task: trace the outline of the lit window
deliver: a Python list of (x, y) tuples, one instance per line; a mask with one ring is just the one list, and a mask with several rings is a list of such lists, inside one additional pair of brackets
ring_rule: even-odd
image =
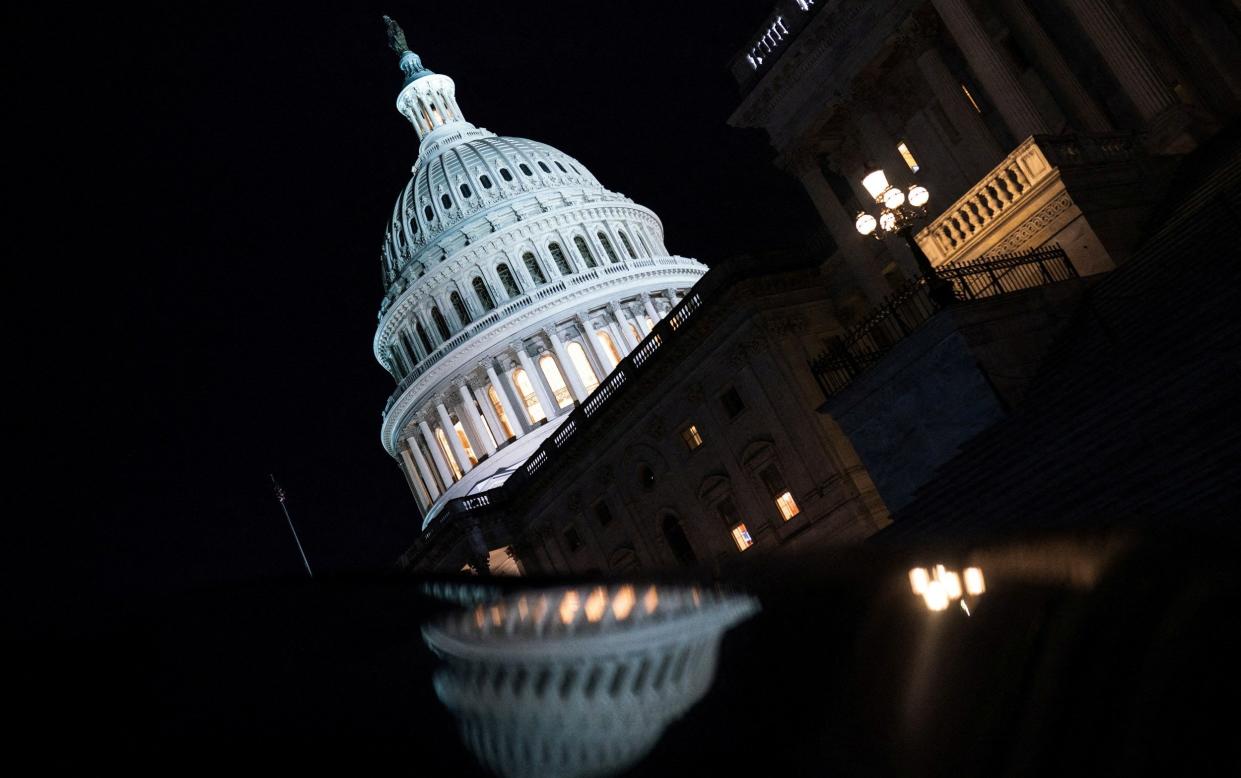
[(596, 330), (595, 335), (604, 348), (605, 356), (611, 361), (610, 368), (613, 369), (619, 364), (621, 357), (611, 337), (605, 332)]
[(897, 146), (898, 151), (911, 171), (915, 173), (919, 171), (920, 167), (916, 159), (904, 141), (901, 141)]
[(785, 491), (776, 497), (775, 502), (784, 520), (789, 520), (799, 513), (799, 509), (790, 491)]
[(523, 368), (517, 368), (513, 374), (513, 381), (517, 387), (527, 411), (530, 423), (538, 422), (546, 417), (530, 379)]
[(599, 380), (590, 364), (589, 360), (582, 345), (574, 340), (567, 345), (567, 350), (574, 368), (577, 372), (587, 393), (591, 392), (599, 385)]
[(976, 112), (980, 114), (982, 113), (981, 109), (969, 89), (965, 84), (961, 84), (961, 89)]
[(739, 551), (744, 551), (753, 545), (753, 540), (745, 524), (741, 523), (732, 528), (731, 533), (733, 539)]
[(463, 474), (459, 466), (446, 436), (442, 427), (437, 426), (435, 429), (435, 437), (438, 443), (451, 472), (454, 481), (460, 480)]
[(475, 465), (479, 462), (476, 456), (460, 421), (455, 421), (453, 426), (463, 449), (471, 465)]
[(487, 389), (488, 398), (491, 402), (497, 418), (507, 439), (513, 437), (514, 433), (505, 413), (504, 407), (494, 387), (489, 385)]
[(701, 446), (703, 441), (695, 425), (691, 425), (680, 432), (682, 437), (689, 450), (694, 450)]
[(545, 355), (539, 361), (539, 365), (553, 393), (554, 399), (559, 408), (564, 408), (573, 403), (573, 399), (569, 389), (554, 358), (549, 355)]

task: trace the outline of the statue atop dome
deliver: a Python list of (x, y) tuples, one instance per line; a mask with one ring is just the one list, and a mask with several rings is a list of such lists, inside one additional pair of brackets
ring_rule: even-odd
[(387, 35), (390, 48), (399, 56), (404, 54), (409, 48), (403, 30), (395, 20), (384, 14), (383, 19), (387, 28)]

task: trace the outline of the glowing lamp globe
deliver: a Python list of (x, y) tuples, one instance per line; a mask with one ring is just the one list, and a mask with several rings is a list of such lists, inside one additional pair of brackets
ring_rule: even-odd
[(857, 231), (864, 236), (872, 234), (875, 230), (877, 226), (877, 220), (871, 215), (863, 212), (858, 214), (855, 224)]
[(883, 203), (886, 208), (893, 209), (900, 207), (905, 201), (905, 194), (898, 188), (892, 187), (883, 194)]
[(895, 215), (893, 213), (885, 211), (879, 218), (879, 224), (882, 229), (889, 232), (895, 229), (896, 219)]
[(873, 198), (878, 201), (886, 190), (890, 187), (883, 170), (879, 169), (869, 173), (863, 178), (862, 183), (864, 187)]
[(924, 187), (920, 185), (915, 185), (910, 187), (908, 195), (908, 201), (911, 206), (916, 207), (921, 207), (927, 203), (929, 199), (929, 191)]

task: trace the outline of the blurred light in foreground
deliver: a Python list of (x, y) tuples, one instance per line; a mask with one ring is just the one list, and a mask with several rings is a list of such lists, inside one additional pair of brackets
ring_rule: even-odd
[(942, 564), (937, 564), (930, 568), (916, 567), (909, 569), (908, 576), (911, 590), (914, 595), (922, 597), (928, 609), (932, 611), (944, 611), (952, 601), (960, 601), (961, 608), (967, 615), (971, 615), (971, 608), (966, 598), (976, 598), (985, 592), (985, 584), (982, 571), (979, 567), (967, 567), (962, 574), (947, 568)]

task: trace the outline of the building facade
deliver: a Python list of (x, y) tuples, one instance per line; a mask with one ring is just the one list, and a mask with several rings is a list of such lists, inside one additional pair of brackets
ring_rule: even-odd
[(897, 241), (860, 241), (854, 219), (876, 202), (860, 183), (867, 172), (880, 167), (900, 189), (916, 181), (931, 191), (930, 218), (916, 239), (935, 266), (1060, 243), (1083, 275), (1106, 271), (1129, 256), (1135, 231), (1161, 196), (1170, 156), (1186, 153), (1241, 113), (1241, 11), (1228, 0), (781, 0), (734, 58), (731, 69), (743, 95), (730, 123), (766, 130), (782, 167), (800, 179), (838, 247), (830, 275), (843, 313), (879, 303), (901, 279), (918, 272), (911, 251)]
[(429, 71), (406, 45), (400, 28), (389, 20), (389, 36), (405, 77), (396, 107), (413, 125), (421, 142), (412, 177), (398, 198), (383, 242), (382, 263), (385, 290), (373, 346), (375, 356), (398, 383), (383, 413), (381, 444), (400, 464), (428, 524), (449, 500), (500, 485), (514, 468), (523, 463), (705, 273), (704, 264), (667, 253), (660, 219), (648, 209), (604, 187), (580, 162), (558, 150), (530, 140), (500, 136), (465, 121), (450, 77)]

